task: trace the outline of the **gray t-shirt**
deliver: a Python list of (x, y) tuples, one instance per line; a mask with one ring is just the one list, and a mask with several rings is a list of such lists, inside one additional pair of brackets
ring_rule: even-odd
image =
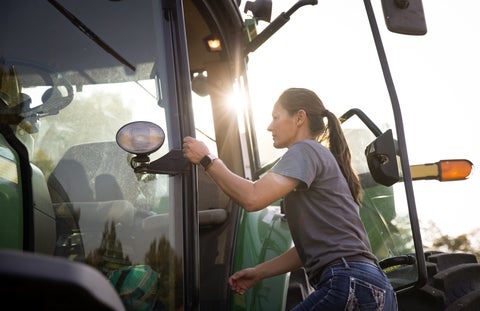
[(299, 180), (299, 184), (295, 190), (285, 196), (284, 201), (285, 212), (294, 243), (308, 275), (310, 279), (316, 277), (325, 267), (328, 263), (341, 258), (360, 254), (375, 260), (364, 226), (359, 215), (359, 208), (353, 198), (346, 181), (334, 157), (328, 149), (314, 140), (304, 140), (291, 146), (276, 165), (272, 168), (271, 172)]

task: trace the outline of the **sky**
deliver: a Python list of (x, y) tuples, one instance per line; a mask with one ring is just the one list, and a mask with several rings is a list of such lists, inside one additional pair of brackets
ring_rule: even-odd
[[(480, 142), (474, 135), (480, 132), (480, 123), (475, 113), (480, 102), (478, 94), (480, 89), (480, 20), (478, 16), (480, 5), (476, 0), (422, 0), (427, 24), (427, 34), (423, 36), (407, 36), (389, 33), (386, 28), (381, 11), (381, 0), (372, 0), (379, 27), (401, 107), (410, 164), (432, 163), (442, 159), (468, 159), (478, 167), (480, 163)], [(388, 97), (385, 85), (369, 28), (363, 0), (319, 0), (318, 5), (301, 8), (291, 16), (290, 21), (273, 36), (277, 38), (259, 48), (256, 53), (264, 55), (264, 62), (272, 61), (271, 68), (278, 71), (277, 80), (271, 81), (261, 96), (270, 102), (279, 95), (279, 91), (293, 84), (313, 88), (325, 102), (330, 103), (377, 100), (371, 98), (374, 81), (385, 89), (383, 95)], [(453, 236), (471, 233), (480, 227), (480, 205), (478, 197), (480, 185), (480, 172), (476, 169), (468, 180), (458, 182), (419, 181), (415, 185), (415, 195), (418, 214), (422, 226), (427, 227), (433, 222), (443, 234)], [(288, 10), (295, 1), (273, 1), (272, 21), (280, 12)], [(249, 72), (250, 84), (263, 83), (255, 79), (255, 73)], [(368, 29), (359, 35), (351, 35), (360, 27)], [(351, 53), (357, 54), (358, 58), (350, 62)], [(316, 64), (315, 58), (322, 59), (323, 63)], [(327, 68), (330, 62), (334, 69)]]
[[(478, 166), (480, 162), (480, 141), (475, 139), (475, 134), (480, 132), (480, 124), (475, 116), (476, 106), (480, 104), (478, 93), (480, 80), (480, 46), (478, 41), (480, 30), (480, 21), (476, 15), (480, 9), (479, 2), (472, 0), (461, 0), (453, 2), (442, 0), (423, 0), (427, 24), (427, 34), (421, 37), (395, 41), (395, 36), (391, 36), (385, 43), (387, 51), (396, 49), (395, 44), (404, 44), (399, 49), (401, 55), (392, 55), (392, 72), (401, 103), (406, 103), (402, 108), (410, 163), (430, 163), (441, 159), (462, 158), (468, 159)], [(480, 172), (474, 172), (468, 180), (459, 182), (439, 182), (427, 181), (415, 183), (415, 194), (419, 217), (426, 226), (429, 220), (434, 221), (443, 233), (454, 236), (471, 232), (480, 227), (480, 201), (478, 196), (480, 187)], [(414, 72), (402, 72), (402, 67), (410, 65), (408, 59), (413, 59), (414, 63), (408, 68), (416, 68)]]

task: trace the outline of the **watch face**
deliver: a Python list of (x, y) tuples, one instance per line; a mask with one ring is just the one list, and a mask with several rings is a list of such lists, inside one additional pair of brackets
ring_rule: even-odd
[(210, 155), (205, 155), (207, 156), (204, 156), (200, 162), (200, 163), (204, 168), (208, 167), (208, 166), (212, 161), (210, 157), (208, 156)]

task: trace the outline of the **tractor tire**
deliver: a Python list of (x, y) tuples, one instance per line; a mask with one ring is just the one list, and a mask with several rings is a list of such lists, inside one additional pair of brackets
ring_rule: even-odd
[(427, 270), (427, 282), (425, 286), (405, 292), (397, 293), (397, 297), (400, 311), (476, 311), (480, 310), (480, 266), (474, 254), (460, 253), (429, 252), (425, 254)]

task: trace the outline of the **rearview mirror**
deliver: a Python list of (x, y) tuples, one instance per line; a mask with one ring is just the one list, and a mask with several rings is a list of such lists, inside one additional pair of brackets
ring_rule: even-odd
[(395, 143), (393, 137), (392, 130), (389, 130), (379, 136), (371, 143), (366, 147), (365, 152), (369, 169), (373, 178), (376, 182), (385, 186), (391, 186), (400, 180), (400, 177), (397, 160)]
[(423, 7), (422, 0), (382, 0), (382, 5), (385, 21), (388, 29), (392, 32), (409, 35), (425, 35), (427, 32), (425, 17)]

